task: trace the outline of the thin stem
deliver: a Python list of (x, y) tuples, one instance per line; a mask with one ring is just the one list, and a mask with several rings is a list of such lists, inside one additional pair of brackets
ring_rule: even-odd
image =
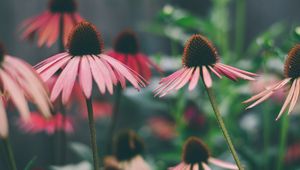
[(236, 14), (235, 31), (235, 53), (238, 58), (241, 54), (244, 47), (244, 41), (245, 23), (246, 5), (246, 1), (244, 0), (236, 0)]
[(277, 162), (277, 170), (281, 170), (282, 169), (284, 157), (286, 148), (287, 136), (288, 132), (289, 120), (287, 116), (284, 116), (281, 124), (280, 138), (279, 149), (279, 154)]
[(112, 115), (111, 123), (109, 127), (108, 134), (108, 139), (106, 147), (107, 149), (107, 155), (112, 154), (112, 144), (113, 140), (114, 132), (115, 131), (119, 116), (119, 111), (121, 102), (122, 94), (122, 89), (121, 85), (118, 85), (116, 89), (115, 98), (115, 100)]
[(56, 163), (59, 165), (63, 165), (65, 163), (66, 159), (66, 147), (67, 141), (66, 139), (67, 137), (65, 132), (64, 129), (66, 125), (66, 117), (65, 112), (62, 108), (61, 111), (62, 109), (61, 113), (63, 117), (60, 123), (64, 126), (62, 130), (58, 129), (58, 125), (56, 123), (56, 130), (55, 134), (56, 138), (56, 159), (57, 157)]
[(99, 162), (97, 146), (96, 137), (96, 132), (94, 119), (92, 103), (92, 99), (90, 98), (91, 99), (86, 99), (86, 103), (88, 112), (89, 125), (90, 131), (91, 142), (93, 154), (93, 158), (94, 170), (99, 170)]
[(219, 110), (217, 106), (217, 104), (211, 88), (206, 87), (206, 90), (208, 95), (213, 109), (219, 125), (221, 129), (226, 141), (228, 146), (235, 161), (239, 169), (240, 170), (244, 170), (236, 152), (236, 151), (230, 137), (223, 120)]
[(4, 145), (6, 149), (7, 155), (9, 160), (10, 168), (12, 170), (17, 170), (16, 162), (14, 157), (13, 150), (10, 143), (8, 138), (4, 138), (6, 139), (3, 139)]

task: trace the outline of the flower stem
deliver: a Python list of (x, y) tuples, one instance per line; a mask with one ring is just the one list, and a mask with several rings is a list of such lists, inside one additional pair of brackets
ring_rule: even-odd
[(282, 169), (285, 152), (287, 139), (288, 130), (289, 120), (287, 116), (284, 116), (281, 124), (280, 138), (279, 149), (279, 154), (277, 162), (277, 170), (281, 170)]
[(270, 140), (270, 119), (269, 115), (271, 106), (270, 107), (270, 103), (268, 103), (264, 109), (263, 118), (263, 127), (264, 125), (263, 132), (263, 137), (264, 149), (265, 147), (264, 152), (264, 169), (269, 169), (269, 152), (268, 152)]
[(92, 99), (90, 98), (91, 99), (86, 99), (86, 103), (88, 112), (89, 125), (90, 131), (91, 142), (93, 154), (93, 158), (94, 170), (99, 170), (99, 162), (97, 146), (96, 137), (96, 132), (94, 118), (92, 104)]
[(235, 31), (235, 53), (238, 58), (241, 54), (244, 47), (244, 39), (245, 25), (245, 21), (246, 1), (244, 0), (236, 0), (236, 14)]
[(115, 98), (115, 100), (113, 108), (111, 123), (109, 128), (106, 149), (107, 147), (107, 154), (112, 154), (112, 145), (114, 133), (118, 120), (119, 116), (119, 111), (121, 102), (122, 94), (122, 89), (121, 85), (118, 85), (116, 89)]
[(11, 170), (17, 170), (16, 162), (14, 156), (12, 148), (8, 138), (4, 138), (3, 140), (5, 148), (6, 148), (7, 154), (8, 157)]
[(223, 120), (219, 110), (217, 106), (217, 104), (211, 88), (206, 87), (207, 95), (208, 93), (209, 99), (210, 101), (219, 125), (221, 129), (226, 141), (228, 146), (235, 161), (239, 169), (240, 170), (244, 170), (236, 152), (236, 151), (230, 137)]

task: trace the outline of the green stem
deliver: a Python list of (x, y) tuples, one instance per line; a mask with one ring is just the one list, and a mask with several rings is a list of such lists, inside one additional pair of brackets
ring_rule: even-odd
[(279, 149), (279, 154), (277, 164), (277, 170), (281, 170), (282, 169), (285, 152), (287, 139), (287, 138), (289, 122), (288, 116), (284, 116), (281, 124), (280, 138)]
[(119, 116), (119, 111), (121, 102), (122, 94), (122, 89), (121, 85), (118, 85), (116, 91), (115, 96), (115, 100), (113, 109), (113, 113), (111, 123), (109, 128), (106, 148), (107, 150), (107, 155), (112, 154), (112, 144), (113, 140), (114, 132), (115, 131)]
[(4, 138), (6, 139), (3, 139), (4, 145), (6, 149), (8, 158), (9, 160), (9, 162), (11, 170), (17, 170), (16, 162), (14, 157), (13, 150), (10, 143), (8, 138)]
[(235, 53), (237, 57), (241, 56), (242, 51), (244, 47), (244, 39), (245, 27), (245, 23), (246, 5), (246, 1), (244, 0), (236, 0), (236, 14), (235, 31)]
[(94, 119), (92, 103), (92, 99), (90, 98), (91, 99), (86, 99), (86, 103), (88, 112), (89, 125), (90, 131), (91, 142), (93, 154), (93, 160), (94, 170), (99, 170), (99, 162), (97, 146), (96, 137), (96, 131)]
[(235, 161), (239, 169), (240, 170), (244, 170), (244, 169), (239, 159), (233, 144), (230, 137), (223, 120), (219, 110), (217, 106), (216, 100), (213, 94), (212, 89), (205, 86), (206, 88), (207, 93), (209, 97), (210, 101), (219, 125), (221, 129), (226, 141), (228, 146)]

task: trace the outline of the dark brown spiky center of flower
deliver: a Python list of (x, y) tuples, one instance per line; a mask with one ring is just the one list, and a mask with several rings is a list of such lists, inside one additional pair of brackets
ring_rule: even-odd
[(296, 78), (300, 77), (300, 43), (292, 48), (288, 54), (287, 58), (285, 62), (284, 69), (284, 73), (286, 77), (295, 78)]
[(74, 56), (91, 55), (97, 55), (102, 53), (103, 46), (103, 42), (99, 32), (96, 30), (95, 26), (88, 22), (85, 22), (85, 21), (78, 24), (74, 27), (72, 31), (69, 35), (68, 45), (67, 46), (69, 50), (69, 53)]
[(4, 59), (5, 52), (4, 47), (2, 43), (0, 43), (0, 61), (1, 63)]
[(194, 137), (190, 137), (186, 142), (184, 146), (183, 155), (183, 161), (188, 164), (193, 164), (191, 165), (198, 163), (203, 163), (201, 162), (207, 163), (209, 156), (210, 158), (210, 153), (206, 145), (198, 138)]
[(218, 58), (217, 50), (216, 49), (210, 41), (205, 37), (201, 35), (197, 34), (198, 35), (193, 35), (188, 41), (185, 46), (183, 55), (182, 60), (183, 65), (188, 67), (203, 66), (215, 64), (217, 62)]
[(50, 0), (49, 3), (49, 8), (51, 12), (69, 13), (72, 13), (76, 11), (77, 9), (77, 5), (75, 1), (76, 0)]
[(144, 149), (144, 144), (142, 140), (132, 131), (126, 131), (121, 133), (117, 136), (117, 137), (114, 144), (114, 153), (116, 157), (119, 161), (123, 161), (132, 159), (134, 157), (143, 153)]
[(114, 50), (120, 53), (129, 54), (136, 54), (139, 50), (139, 46), (138, 41), (136, 35), (133, 31), (127, 30), (126, 30), (122, 32), (116, 37), (114, 44)]

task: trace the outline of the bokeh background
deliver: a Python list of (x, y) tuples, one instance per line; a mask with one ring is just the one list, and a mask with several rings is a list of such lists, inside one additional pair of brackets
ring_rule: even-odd
[[(280, 153), (279, 146), (282, 123), (287, 121), (289, 125), (284, 154), (284, 169), (299, 169), (300, 151), (299, 117), (297, 113), (299, 108), (288, 119), (284, 118), (276, 122), (275, 118), (280, 108), (284, 94), (263, 104), (255, 109), (244, 111), (245, 106), (239, 103), (266, 85), (266, 81), (276, 81), (282, 78), (282, 65), (286, 54), (291, 47), (300, 40), (297, 30), (300, 19), (299, 10), (300, 1), (296, 0), (255, 0), (247, 1), (245, 5), (245, 17), (240, 26), (236, 26), (236, 5), (238, 0), (102, 0), (78, 0), (78, 8), (81, 15), (90, 22), (94, 23), (101, 32), (104, 39), (106, 49), (110, 49), (114, 38), (123, 29), (130, 28), (138, 33), (142, 51), (147, 54), (165, 70), (164, 74), (168, 75), (180, 67), (180, 56), (187, 36), (196, 33), (201, 33), (209, 37), (220, 49), (226, 63), (266, 75), (259, 84), (249, 84), (245, 82), (232, 83), (228, 80), (217, 80), (215, 88), (221, 110), (238, 151), (244, 163), (251, 169), (275, 169), (277, 160)], [(154, 98), (152, 92), (160, 77), (159, 73), (155, 73), (150, 86), (139, 93), (129, 88), (123, 93), (121, 108), (121, 115), (118, 125), (118, 129), (134, 129), (145, 141), (146, 147), (145, 158), (157, 169), (163, 169), (180, 161), (181, 147), (183, 142), (188, 136), (195, 135), (200, 137), (207, 142), (215, 156), (226, 160), (233, 161), (227, 149), (221, 133), (217, 126), (212, 110), (205, 94), (201, 82), (195, 93), (189, 93), (184, 89), (179, 92), (162, 99)], [(21, 22), (32, 16), (37, 15), (47, 8), (47, 0), (0, 0), (0, 41), (4, 43), (8, 54), (22, 58), (33, 65), (57, 52), (57, 46), (37, 48), (36, 43), (31, 43), (20, 39), (21, 32), (20, 28)], [(16, 120), (18, 115), (13, 112), (9, 114), (10, 128), (10, 139), (14, 148), (15, 156), (19, 167), (23, 167), (36, 156), (35, 167), (46, 168), (51, 165), (55, 164), (57, 145), (55, 135), (49, 135), (45, 133), (27, 134), (20, 129)], [(67, 135), (67, 142), (77, 142), (89, 146), (88, 124), (78, 108), (74, 108), (74, 114), (70, 113), (74, 120), (74, 133)], [(105, 138), (108, 132), (107, 128), (110, 122), (110, 114), (105, 114), (97, 120), (97, 132), (98, 142), (100, 153), (105, 144)], [(244, 29), (244, 45), (238, 55), (235, 50), (236, 33), (238, 28)], [(77, 163), (82, 160), (68, 144), (67, 149), (67, 163)], [(104, 103), (108, 104), (114, 101), (114, 97), (102, 96), (95, 90), (95, 95)], [(0, 169), (6, 169), (6, 159), (0, 148)], [(221, 38), (213, 34), (227, 35)]]

